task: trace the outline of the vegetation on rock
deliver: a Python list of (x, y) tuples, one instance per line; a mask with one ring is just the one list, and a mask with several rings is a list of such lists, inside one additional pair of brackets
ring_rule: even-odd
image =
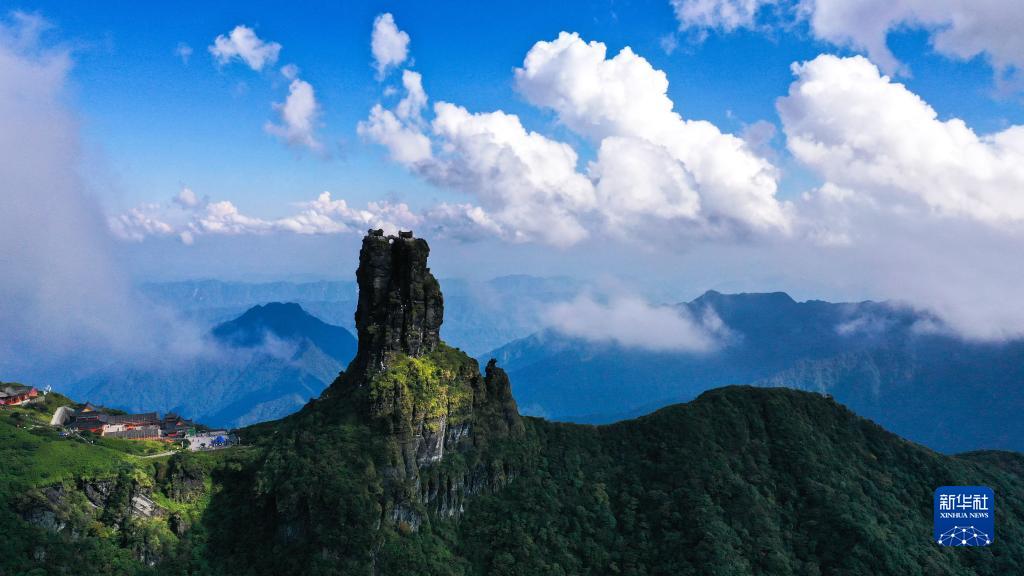
[(437, 426), (436, 420), (448, 414), (461, 415), (472, 405), (472, 390), (466, 377), (476, 366), (476, 362), (468, 362), (468, 358), (458, 356), (442, 344), (440, 348), (423, 357), (414, 357), (399, 353), (393, 353), (386, 359), (387, 369), (374, 375), (370, 382), (369, 399), (373, 406), (373, 414), (378, 417), (397, 416), (406, 420), (419, 416), (427, 420), (429, 426)]

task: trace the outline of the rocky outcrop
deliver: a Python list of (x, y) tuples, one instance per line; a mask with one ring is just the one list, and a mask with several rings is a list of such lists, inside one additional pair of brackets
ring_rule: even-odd
[[(302, 411), (276, 425), (272, 436), (254, 430), (255, 444), (266, 447), (267, 456), (258, 464), (255, 498), (245, 501), (273, 520), (265, 535), (277, 545), (294, 550), (309, 545), (326, 554), (365, 555), (370, 565), (390, 532), (410, 533), (460, 515), (472, 506), (471, 495), (498, 492), (524, 470), (537, 451), (521, 440), (526, 434), (505, 373), (492, 362), (482, 374), (478, 361), (439, 340), (444, 309), (440, 286), (428, 267), (428, 243), (405, 232), (391, 237), (373, 229), (363, 240), (357, 273), (359, 292), (356, 322), (359, 339), (357, 357), (319, 398), (309, 403)], [(365, 542), (324, 540), (339, 520), (327, 507), (343, 509), (347, 525)]]
[(130, 518), (162, 518), (167, 512), (152, 500), (150, 489), (134, 481), (130, 476), (122, 474), (115, 478), (107, 479), (78, 479), (77, 481), (51, 485), (25, 495), (18, 507), (24, 520), (43, 529), (77, 538), (88, 530), (93, 523), (98, 522), (123, 530)]
[(425, 240), (413, 237), (411, 232), (400, 232), (398, 236), (385, 236), (382, 230), (370, 230), (363, 240), (357, 274), (359, 297), (355, 319), (359, 342), (357, 356), (353, 365), (362, 371), (381, 369), (386, 353), (395, 352), (413, 356), (420, 356), (434, 350), (440, 342), (439, 332), (443, 315), (443, 300), (439, 285), (427, 266), (429, 247)]
[(491, 359), (485, 368), (485, 376), (482, 381), (474, 396), (474, 410), (475, 418), (481, 428), (488, 431), (490, 437), (504, 438), (510, 436), (518, 436), (523, 433), (524, 427), (515, 401), (512, 395), (509, 377), (504, 370), (498, 367), (495, 359)]
[(152, 518), (158, 516), (162, 516), (164, 512), (149, 496), (140, 493), (132, 496), (130, 500), (130, 511), (132, 515), (148, 518)]
[(462, 513), (464, 497), (492, 487), (500, 487), (515, 475), (512, 463), (494, 461), (487, 449), (491, 444), (524, 432), (506, 374), (491, 362), (482, 376), (477, 362), (461, 351), (444, 345), (439, 334), (444, 312), (440, 286), (427, 265), (429, 246), (425, 240), (413, 237), (412, 232), (402, 232), (397, 236), (385, 236), (381, 230), (371, 230), (363, 240), (357, 277), (359, 294), (356, 322), (359, 339), (357, 356), (340, 381), (350, 409), (356, 407), (388, 441), (387, 466), (381, 470), (386, 488), (382, 510), (386, 522), (415, 531), (429, 512), (448, 517)]
[(105, 507), (115, 487), (115, 480), (96, 480), (79, 483), (81, 488), (86, 497), (93, 506), (97, 508), (101, 508)]

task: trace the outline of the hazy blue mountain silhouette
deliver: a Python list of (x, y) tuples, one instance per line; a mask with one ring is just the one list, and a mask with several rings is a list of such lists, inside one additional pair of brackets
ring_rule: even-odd
[(93, 402), (130, 410), (172, 410), (216, 426), (238, 426), (278, 418), (295, 411), (321, 392), (351, 360), (357, 348), (355, 336), (343, 328), (325, 323), (293, 303), (271, 303), (253, 307), (236, 319), (219, 324), (211, 330), (208, 340), (208, 353), (190, 361), (170, 359), (133, 365), (120, 364), (107, 367), (67, 387), (68, 392)]
[[(538, 277), (526, 275), (508, 275), (484, 281), (449, 278), (440, 280), (445, 296), (445, 321), (442, 327), (442, 335), (448, 343), (472, 354), (480, 354), (539, 330), (543, 324), (543, 313), (549, 304), (570, 299), (580, 292), (582, 284), (566, 277)], [(234, 319), (255, 305), (274, 301), (298, 303), (309, 313), (326, 322), (353, 331), (357, 292), (354, 281), (279, 282), (250, 283), (213, 280), (190, 280), (176, 282), (147, 284), (142, 287), (145, 294), (155, 302), (165, 305), (202, 324), (213, 325)]]
[(654, 352), (573, 338), (548, 330), (508, 344), (484, 356), (497, 358), (510, 374), (517, 400), (524, 411), (560, 420), (593, 423), (610, 422), (648, 412), (660, 406), (691, 399), (710, 388), (732, 384), (791, 387), (825, 393), (901, 435), (942, 451), (953, 452), (983, 448), (1024, 449), (1024, 420), (1018, 417), (1024, 406), (1024, 342), (981, 343), (965, 341), (943, 329), (935, 317), (900, 306), (880, 302), (834, 303), (819, 301), (797, 302), (784, 293), (726, 295), (713, 291), (681, 306), (697, 316), (710, 306), (732, 332), (721, 348), (709, 353)]
[(222, 343), (230, 346), (251, 348), (264, 345), (268, 336), (287, 341), (304, 341), (316, 346), (327, 355), (346, 363), (353, 357), (357, 348), (357, 342), (352, 333), (341, 327), (328, 324), (306, 312), (299, 304), (274, 302), (255, 306), (236, 319), (220, 324), (212, 330), (213, 337)]

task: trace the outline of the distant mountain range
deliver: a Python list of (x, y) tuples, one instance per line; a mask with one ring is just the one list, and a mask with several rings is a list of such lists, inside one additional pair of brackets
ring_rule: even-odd
[[(360, 251), (359, 350), (349, 366), (320, 396), (289, 417), (241, 429), (245, 447), (143, 460), (137, 455), (148, 448), (121, 440), (66, 438), (46, 425), (54, 409), (71, 401), (51, 393), (34, 405), (0, 411), (0, 534), (5, 535), (0, 574), (204, 574), (260, 576), (327, 574), (451, 576), (618, 575), (904, 575), (997, 576), (1020, 574), (1024, 561), (1024, 456), (990, 449), (951, 457), (900, 438), (823, 395), (781, 388), (731, 386), (704, 392), (696, 400), (608, 426), (582, 426), (520, 416), (507, 373), (491, 361), (485, 366), (440, 340), (441, 292), (427, 265), (428, 247), (424, 239), (369, 233)], [(1021, 365), (1010, 348), (976, 349), (930, 333), (929, 319), (880, 304), (796, 303), (783, 294), (723, 296), (714, 292), (686, 305), (700, 310), (712, 305), (735, 335), (714, 359), (642, 358), (620, 350), (597, 350), (602, 373), (585, 364), (570, 342), (552, 352), (563, 361), (550, 390), (531, 389), (536, 398), (557, 397), (564, 406), (640, 406), (648, 385), (695, 387), (717, 377), (739, 378), (774, 371), (782, 383), (807, 381), (855, 399), (878, 398), (912, 414), (904, 423), (935, 417), (977, 442), (1018, 431), (1007, 418), (1020, 404), (985, 378), (1008, 377)], [(273, 350), (283, 336), (294, 351), (320, 349), (309, 335), (330, 333), (293, 306), (271, 304), (215, 330), (215, 337), (250, 350)], [(997, 517), (994, 535), (964, 521), (960, 542), (993, 545), (969, 550), (945, 550), (932, 536), (934, 490), (941, 486), (986, 486), (999, 496), (956, 508), (965, 519), (989, 512)], [(647, 360), (676, 371), (656, 379)]]
[[(354, 324), (357, 290), (355, 282), (253, 283), (206, 280), (143, 285), (142, 291), (154, 304), (167, 308), (201, 326), (212, 326), (205, 344), (206, 352), (196, 359), (148, 359), (132, 364), (112, 363), (88, 354), (46, 367), (42, 361), (30, 374), (45, 374), (58, 390), (90, 401), (128, 410), (143, 409), (174, 410), (215, 426), (240, 426), (281, 417), (296, 411), (331, 382), (355, 354)], [(477, 354), (534, 332), (542, 326), (543, 312), (549, 304), (570, 299), (580, 291), (582, 285), (569, 279), (508, 276), (482, 282), (453, 279), (444, 280), (446, 321), (441, 332), (458, 347)]]
[(218, 325), (210, 331), (208, 353), (191, 362), (184, 363), (172, 361), (141, 366), (112, 365), (62, 389), (92, 402), (130, 410), (172, 410), (211, 425), (235, 427), (282, 417), (295, 411), (321, 392), (344, 368), (355, 354), (357, 345), (354, 336), (346, 329), (328, 324), (310, 315), (297, 304), (270, 303), (253, 307), (236, 319)]
[[(454, 280), (445, 281), (445, 321), (441, 330), (458, 347), (471, 352), (511, 334), (512, 341), (485, 354), (476, 353), (483, 362), (494, 356), (513, 378), (515, 397), (525, 413), (579, 423), (605, 423), (643, 415), (667, 404), (691, 400), (707, 389), (725, 385), (783, 386), (829, 394), (861, 414), (910, 439), (949, 453), (985, 447), (1024, 450), (1024, 420), (1017, 416), (1024, 403), (1024, 342), (969, 343), (944, 330), (936, 318), (908, 308), (880, 302), (834, 303), (819, 301), (797, 302), (784, 293), (726, 295), (712, 290), (678, 308), (698, 317), (711, 308), (729, 329), (721, 347), (708, 353), (651, 351), (588, 341), (541, 329), (547, 305), (573, 298), (582, 288), (581, 284), (519, 275), (477, 284)], [(147, 286), (150, 298), (204, 321), (218, 319), (247, 300), (280, 296), (308, 299), (306, 303), (256, 305), (215, 326), (209, 334), (210, 353), (188, 364), (170, 361), (138, 367), (110, 365), (57, 389), (84, 399), (127, 409), (173, 409), (214, 425), (239, 426), (281, 417), (297, 410), (326, 387), (355, 354), (356, 342), (348, 329), (321, 321), (308, 311), (311, 306), (351, 326), (357, 296), (354, 282), (248, 284), (208, 281)], [(984, 425), (976, 423), (975, 414), (986, 414)]]
[[(543, 315), (548, 305), (570, 299), (579, 293), (584, 285), (570, 278), (512, 275), (485, 281), (471, 281), (460, 279), (444, 279), (440, 281), (445, 294), (445, 321), (441, 333), (448, 342), (472, 355), (477, 355), (538, 331), (544, 326)], [(169, 307), (202, 324), (211, 325), (233, 319), (254, 305), (273, 301), (298, 303), (311, 314), (329, 323), (354, 331), (354, 316), (357, 300), (356, 282), (341, 281), (248, 283), (211, 280), (177, 282), (144, 284), (141, 289), (154, 302)]]
[(712, 291), (679, 307), (697, 315), (710, 306), (728, 327), (732, 335), (720, 349), (709, 353), (655, 352), (571, 338), (552, 331), (544, 331), (499, 348), (480, 358), (494, 357), (510, 374), (516, 399), (525, 412), (560, 420), (590, 423), (610, 422), (646, 413), (666, 404), (691, 400), (705, 390), (724, 385), (749, 383), (761, 386), (783, 386), (826, 393), (896, 433), (944, 452), (956, 452), (981, 448), (1024, 450), (1024, 420), (1019, 415), (1024, 406), (1024, 342), (986, 343), (968, 342), (941, 330), (935, 317), (886, 303), (868, 302), (837, 304), (819, 301), (797, 302), (784, 293), (726, 295)]

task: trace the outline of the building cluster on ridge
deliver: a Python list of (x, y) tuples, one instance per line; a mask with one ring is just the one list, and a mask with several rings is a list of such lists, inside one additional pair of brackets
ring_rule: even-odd
[(168, 413), (162, 417), (156, 412), (133, 414), (122, 414), (110, 412), (86, 402), (82, 407), (61, 406), (54, 412), (49, 425), (62, 428), (65, 435), (73, 435), (85, 432), (108, 438), (117, 438), (131, 440), (152, 440), (174, 443), (187, 441), (187, 445), (192, 451), (224, 448), (238, 443), (238, 436), (226, 430), (207, 430), (189, 419), (184, 418), (173, 412)]
[(136, 414), (117, 414), (108, 412), (88, 403), (80, 408), (59, 407), (51, 419), (51, 425), (63, 427), (73, 432), (89, 432), (100, 436), (136, 440), (151, 440), (176, 441), (184, 439), (190, 432), (195, 433), (195, 423), (174, 413), (168, 413), (162, 418), (155, 412)]

